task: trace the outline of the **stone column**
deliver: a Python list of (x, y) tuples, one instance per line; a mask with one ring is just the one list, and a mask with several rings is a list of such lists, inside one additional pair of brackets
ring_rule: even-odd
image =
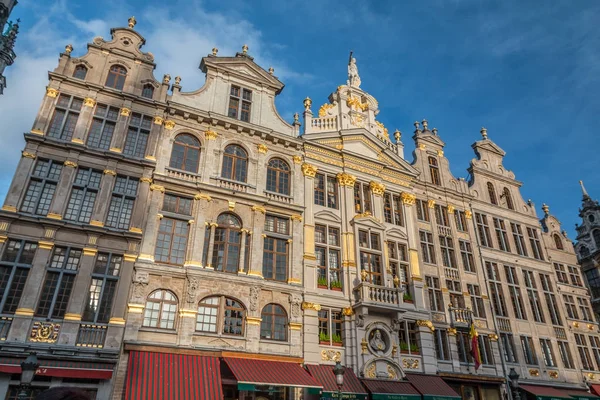
[(291, 215), (291, 234), (292, 238), (288, 240), (289, 244), (289, 253), (290, 257), (289, 262), (290, 267), (289, 270), (290, 271), (287, 283), (297, 285), (302, 285), (302, 281), (303, 271), (301, 259), (302, 255), (302, 248), (298, 245), (294, 245), (294, 243), (302, 243), (302, 216), (298, 214)]
[(16, 212), (21, 195), (27, 186), (28, 181), (34, 167), (36, 155), (27, 151), (23, 151), (22, 156), (17, 167), (16, 171), (6, 196), (2, 210), (12, 212)]
[(447, 333), (448, 331), (448, 346), (450, 353), (450, 357), (452, 362), (453, 368), (456, 372), (461, 370), (460, 365), (460, 361), (458, 357), (459, 352), (458, 351), (458, 346), (456, 335), (457, 337), (457, 332), (455, 328), (448, 328)]
[(157, 161), (157, 146), (162, 132), (162, 128), (163, 122), (165, 123), (165, 129), (172, 130), (175, 125), (172, 121), (164, 121), (163, 118), (160, 116), (155, 116), (153, 120), (153, 124), (150, 133), (146, 151), (145, 159), (152, 161)]
[(220, 150), (219, 147), (219, 142), (217, 141), (218, 133), (210, 128), (204, 132), (205, 139), (204, 144), (204, 157), (201, 157), (201, 165), (199, 170), (202, 176), (201, 177), (203, 183), (210, 183), (210, 176), (219, 174), (220, 159), (218, 155)]
[(304, 262), (307, 267), (305, 275), (305, 283), (306, 287), (315, 290), (317, 287), (316, 260), (314, 238), (315, 227), (314, 214), (314, 192), (315, 178), (317, 171), (317, 167), (308, 163), (304, 163), (301, 167), (302, 172), (304, 176), (304, 203), (305, 207), (304, 218), (304, 223), (303, 227), (304, 233), (303, 237), (304, 241), (303, 256)]
[(127, 132), (129, 117), (131, 112), (130, 108), (124, 106), (120, 111), (120, 115), (118, 119), (113, 135), (112, 140), (110, 147), (110, 152), (122, 153), (124, 147), (125, 139)]
[[(422, 371), (431, 374), (436, 374), (438, 368), (435, 350), (435, 329), (430, 321), (425, 321), (421, 320), (417, 321), (419, 336), (421, 343), (420, 351), (422, 356)], [(449, 336), (448, 340), (451, 341)]]
[(110, 205), (113, 189), (117, 173), (110, 167), (103, 171), (104, 175), (101, 181), (97, 199), (95, 203), (90, 222), (91, 225), (103, 227), (107, 214)]
[(383, 204), (383, 197), (385, 190), (385, 185), (379, 182), (371, 181), (370, 184), (370, 189), (373, 195), (373, 216), (380, 221), (384, 221)]
[(244, 268), (245, 266), (246, 247), (245, 244), (247, 239), (250, 232), (248, 229), (241, 229), (241, 243), (240, 248), (239, 259), (238, 274), (243, 274), (246, 272)]
[[(147, 215), (147, 203), (150, 196), (149, 196), (152, 179), (147, 176), (143, 176), (145, 177), (140, 178), (137, 196), (131, 218), (129, 232), (142, 234), (142, 227), (146, 219)], [(152, 171), (148, 170), (146, 175), (150, 175)]]
[(86, 97), (84, 100), (83, 105), (80, 111), (71, 142), (78, 144), (84, 144), (89, 124), (92, 117), (92, 113), (96, 104), (96, 100), (90, 97)]
[(47, 218), (61, 220), (66, 207), (72, 187), (74, 181), (76, 176), (78, 165), (74, 162), (68, 160), (64, 162), (64, 166), (61, 173), (54, 196), (47, 215)]
[(52, 116), (59, 92), (56, 88), (47, 87), (46, 91), (46, 95), (43, 99), (40, 108), (33, 125), (32, 129), (30, 133), (40, 135), (44, 135), (47, 128), (50, 120)]
[(202, 268), (203, 266), (203, 255), (206, 226), (206, 213), (202, 212), (206, 205), (206, 203), (212, 200), (210, 196), (206, 194), (199, 193), (194, 196), (194, 210), (193, 214), (195, 223), (192, 225), (187, 257), (183, 267)]
[(132, 278), (134, 267), (134, 263), (138, 257), (134, 254), (124, 254), (115, 300), (114, 301), (109, 324), (121, 326), (125, 325), (125, 316), (130, 289), (132, 282)]
[(212, 269), (214, 269), (214, 266), (212, 264), (212, 259), (214, 248), (214, 244), (215, 232), (218, 225), (219, 224), (212, 222), (214, 223), (207, 223), (210, 228), (209, 243), (207, 251), (207, 258), (205, 268)]
[(146, 231), (142, 238), (140, 253), (138, 259), (146, 261), (154, 262), (154, 250), (156, 242), (157, 233), (162, 216), (159, 212), (165, 190), (163, 186), (153, 184), (149, 186), (151, 191), (150, 202), (148, 209), (148, 218), (146, 226)]
[[(303, 311), (304, 333), (305, 350), (305, 358), (309, 358), (320, 360), (320, 356), (318, 353), (320, 352), (319, 341), (319, 328), (318, 313), (321, 309), (321, 305), (316, 303), (307, 302), (303, 302), (301, 306)], [(313, 354), (309, 356), (310, 353), (314, 353)]]
[(342, 223), (342, 267), (348, 267), (352, 273), (348, 274), (349, 281), (345, 283), (346, 287), (352, 287), (352, 281), (357, 271), (351, 267), (357, 267), (356, 258), (355, 237), (350, 222), (354, 217), (355, 213), (354, 206), (354, 185), (356, 181), (356, 177), (347, 173), (339, 173), (337, 177), (340, 189), (340, 200)]
[[(251, 247), (252, 246), (251, 254), (254, 256), (254, 260), (251, 260), (248, 275), (263, 279), (262, 268), (262, 260), (260, 256), (263, 252), (264, 229), (266, 209), (261, 206), (256, 205), (252, 207), (253, 215), (253, 231)], [(258, 260), (255, 258), (259, 257)]]
[[(408, 246), (410, 269), (409, 273), (412, 287), (414, 304), (417, 309), (424, 309), (425, 305), (424, 290), (423, 291), (424, 284), (420, 266), (418, 251), (419, 242), (418, 235), (418, 230), (414, 229), (407, 229), (408, 241)], [(404, 207), (406, 226), (417, 226), (416, 216), (413, 207), (416, 201), (416, 196), (403, 191), (401, 195), (402, 202), (406, 206)]]
[(85, 303), (87, 299), (88, 290), (91, 280), (91, 275), (95, 264), (96, 256), (98, 251), (96, 248), (88, 247), (84, 247), (83, 254), (78, 272), (76, 276), (70, 298), (65, 315), (65, 320), (81, 321), (83, 312), (85, 308)]

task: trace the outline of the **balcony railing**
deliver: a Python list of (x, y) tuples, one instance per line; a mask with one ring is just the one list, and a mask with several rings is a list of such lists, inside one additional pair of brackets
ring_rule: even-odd
[(555, 334), (556, 338), (560, 339), (564, 339), (566, 340), (567, 338), (565, 329), (560, 327), (554, 327)]
[(310, 132), (329, 131), (334, 131), (338, 129), (337, 116), (331, 116), (333, 117), (313, 118), (310, 123)]
[(356, 301), (366, 303), (372, 303), (389, 306), (399, 306), (402, 302), (402, 293), (400, 289), (375, 285), (367, 282), (363, 282), (354, 289)]
[(101, 348), (104, 346), (108, 325), (90, 324), (81, 324), (78, 333), (76, 341), (76, 346), (87, 347)]
[(510, 319), (507, 318), (497, 317), (497, 322), (498, 328), (500, 331), (507, 332), (512, 332), (511, 326)]
[(444, 271), (446, 278), (448, 278), (454, 280), (460, 280), (458, 269), (450, 268), (445, 267)]
[(13, 319), (12, 317), (0, 317), (0, 341), (5, 341), (7, 338)]
[(249, 185), (243, 182), (239, 182), (233, 181), (219, 177), (218, 176), (217, 181), (218, 186), (229, 190), (240, 192), (248, 192)]
[(181, 170), (168, 167), (166, 167), (166, 175), (171, 178), (177, 179), (193, 183), (200, 182), (201, 178), (198, 174), (193, 173), (186, 171)]
[(265, 191), (265, 196), (272, 200), (285, 203), (291, 203), (292, 199), (292, 197), (290, 196), (277, 193), (268, 191)]
[(450, 322), (451, 326), (456, 327), (469, 327), (473, 318), (473, 313), (471, 309), (465, 308), (456, 308), (449, 305), (448, 309), (450, 316)]
[(452, 236), (452, 231), (450, 227), (442, 226), (438, 225), (438, 231), (440, 235), (447, 236)]

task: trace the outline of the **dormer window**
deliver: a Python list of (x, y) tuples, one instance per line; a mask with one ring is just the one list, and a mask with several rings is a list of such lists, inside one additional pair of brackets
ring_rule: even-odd
[(436, 158), (432, 156), (428, 157), (429, 167), (431, 178), (432, 183), (436, 185), (441, 185), (440, 173), (439, 172), (438, 162)]
[(151, 99), (153, 98), (154, 88), (151, 84), (147, 84), (143, 86), (142, 95), (142, 97), (149, 98), (147, 99)]
[(75, 68), (73, 75), (74, 78), (81, 79), (85, 79), (87, 74), (88, 69), (83, 65), (77, 65)]
[(127, 74), (127, 70), (122, 66), (118, 65), (114, 65), (110, 67), (105, 86), (117, 89), (118, 90), (123, 90), (124, 84)]
[(250, 121), (251, 106), (252, 98), (252, 92), (251, 90), (232, 85), (230, 92), (230, 99), (228, 111), (228, 116), (234, 118), (239, 119), (246, 122)]
[(488, 193), (490, 201), (492, 204), (497, 205), (498, 203), (497, 201), (495, 189), (492, 183), (488, 181), (487, 185)]

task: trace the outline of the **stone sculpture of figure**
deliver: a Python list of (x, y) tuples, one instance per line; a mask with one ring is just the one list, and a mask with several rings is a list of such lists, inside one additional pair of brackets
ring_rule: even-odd
[(375, 330), (373, 338), (370, 341), (370, 346), (375, 350), (379, 352), (384, 352), (386, 349), (386, 345), (382, 338), (381, 332), (378, 328), (377, 330)]
[(352, 57), (352, 53), (351, 51), (348, 67), (348, 85), (358, 88), (360, 87), (361, 81), (358, 71), (358, 68), (356, 64), (356, 59)]

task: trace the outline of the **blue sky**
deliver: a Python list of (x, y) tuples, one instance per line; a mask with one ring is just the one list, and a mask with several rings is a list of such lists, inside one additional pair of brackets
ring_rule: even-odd
[(381, 111), (378, 118), (391, 130), (401, 129), (407, 158), (411, 162), (413, 121), (426, 118), (446, 143), (445, 154), (456, 177), (466, 177), (469, 161), (475, 156), (470, 145), (480, 138), (479, 129), (485, 125), (491, 138), (507, 152), (505, 164), (523, 184), (523, 197), (535, 201), (539, 215), (544, 201), (574, 239), (574, 224), (578, 222), (577, 210), (582, 200), (578, 180), (583, 179), (590, 194), (600, 199), (597, 117), (600, 103), (600, 24), (600, 2), (592, 0), (539, 2), (522, 0), (332, 1), (170, 1), (115, 1), (87, 2), (71, 0), (20, 0), (11, 17), (22, 19), (15, 64), (7, 70), (8, 87), (0, 100), (0, 157), (6, 161), (0, 171), (0, 198), (4, 198), (23, 146), (22, 133), (30, 129), (47, 85), (47, 71), (53, 69), (66, 43), (74, 44), (73, 56), (83, 55), (86, 43), (96, 36), (110, 37), (110, 27), (126, 25), (128, 16), (135, 15), (138, 23), (135, 29), (147, 38), (144, 50), (154, 53), (157, 64), (156, 77), (181, 75), (183, 91), (195, 90), (205, 80), (198, 68), (200, 59), (216, 46), (222, 56), (236, 53), (245, 42), (258, 63), (267, 68), (271, 65), (286, 87), (276, 102), (281, 114), (291, 122), (293, 113), (302, 111), (302, 100), (309, 95), (317, 108), (338, 85), (345, 82), (348, 51), (353, 50), (358, 62), (363, 88), (378, 99)]

